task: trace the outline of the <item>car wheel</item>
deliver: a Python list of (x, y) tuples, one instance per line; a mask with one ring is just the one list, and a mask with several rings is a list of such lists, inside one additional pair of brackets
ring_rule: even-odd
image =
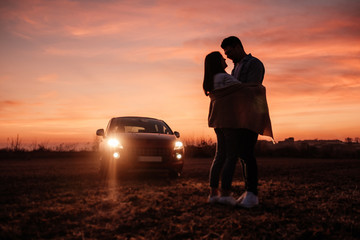
[(169, 177), (173, 179), (177, 178), (181, 176), (181, 172), (179, 172), (171, 170), (170, 172), (169, 170)]

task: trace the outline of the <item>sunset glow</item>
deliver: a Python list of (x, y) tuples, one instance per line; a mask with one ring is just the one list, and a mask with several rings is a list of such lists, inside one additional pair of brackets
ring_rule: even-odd
[[(99, 1), (65, 0), (50, 1), (40, 0), (17, 1), (3, 0), (0, 4), (0, 143), (5, 144), (10, 139), (19, 135), (23, 142), (90, 142), (94, 140), (96, 129), (105, 128), (110, 117), (121, 116), (143, 116), (164, 119), (174, 131), (179, 131), (182, 138), (214, 138), (215, 134), (207, 125), (209, 98), (204, 95), (202, 88), (204, 57), (211, 51), (222, 51), (220, 44), (223, 38), (234, 35), (241, 39), (246, 51), (262, 60), (266, 70), (263, 84), (267, 89), (267, 96), (275, 140), (291, 137), (298, 139), (340, 139), (360, 137), (360, 2), (353, 0), (336, 0), (276, 1), (237, 1), (233, 0), (215, 1), (181, 1), (149, 0)], [(232, 70), (232, 63), (227, 58), (228, 72)]]

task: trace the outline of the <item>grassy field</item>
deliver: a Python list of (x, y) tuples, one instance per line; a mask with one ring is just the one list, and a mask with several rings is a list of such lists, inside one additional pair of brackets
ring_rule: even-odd
[[(360, 239), (360, 161), (345, 159), (278, 159), (264, 158), (258, 159), (260, 182), (260, 206), (250, 210), (218, 205), (210, 205), (206, 203), (208, 192), (208, 172), (212, 159), (186, 159), (183, 176), (177, 179), (169, 179), (166, 174), (141, 174), (135, 173), (107, 181), (101, 180), (97, 173), (98, 164), (94, 158), (73, 158), (12, 160), (0, 160), (0, 239)], [(238, 169), (234, 183), (234, 196), (239, 196), (243, 190), (243, 183)]]

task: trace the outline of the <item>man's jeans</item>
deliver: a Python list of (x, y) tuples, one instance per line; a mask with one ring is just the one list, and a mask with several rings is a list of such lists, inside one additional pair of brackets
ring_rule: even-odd
[(231, 190), (232, 181), (238, 157), (240, 157), (242, 165), (246, 191), (253, 192), (256, 196), (258, 193), (257, 189), (258, 183), (258, 172), (256, 159), (254, 153), (254, 149), (258, 138), (258, 134), (247, 129), (235, 129), (225, 128), (223, 129), (215, 129), (217, 136), (217, 152), (211, 168), (210, 177), (210, 186), (215, 188), (218, 187), (220, 174), (222, 169), (221, 180), (221, 188), (224, 190)]

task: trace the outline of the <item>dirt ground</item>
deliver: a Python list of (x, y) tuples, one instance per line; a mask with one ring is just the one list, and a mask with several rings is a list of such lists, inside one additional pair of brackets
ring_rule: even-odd
[[(260, 184), (259, 189), (260, 206), (249, 210), (219, 205), (211, 205), (206, 202), (208, 193), (208, 172), (212, 159), (186, 159), (183, 175), (177, 179), (169, 179), (167, 174), (153, 173), (133, 173), (107, 181), (101, 180), (97, 173), (98, 164), (95, 158), (78, 158), (7, 160), (0, 160), (0, 239), (360, 239), (360, 233), (360, 161), (345, 159), (282, 159), (264, 158), (258, 159)], [(243, 182), (238, 168), (234, 182), (234, 196), (239, 196), (243, 190)]]

